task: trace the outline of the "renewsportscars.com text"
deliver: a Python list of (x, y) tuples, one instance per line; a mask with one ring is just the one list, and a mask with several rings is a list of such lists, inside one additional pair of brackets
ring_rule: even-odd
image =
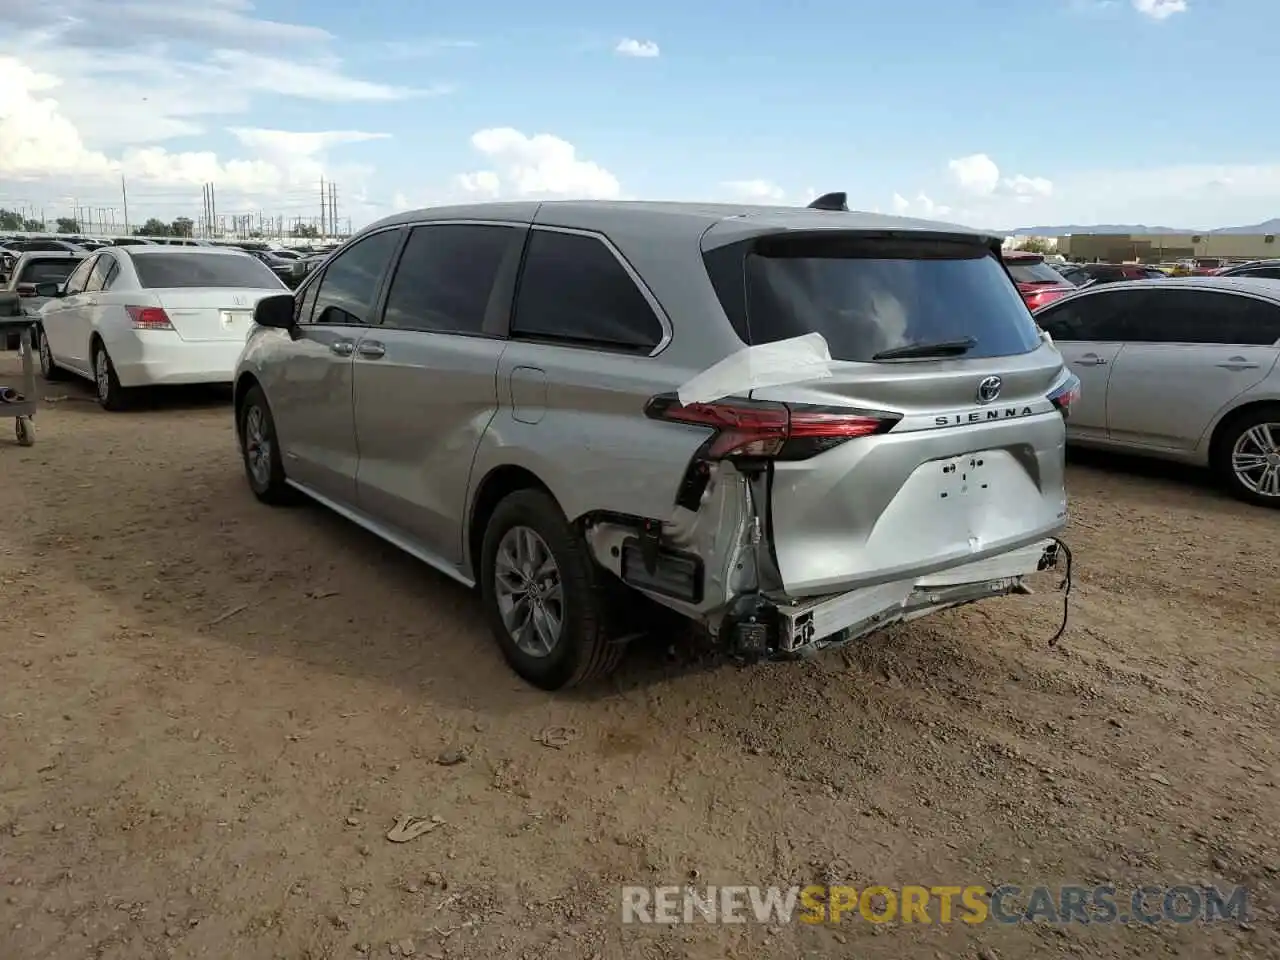
[(738, 923), (783, 924), (795, 922), (819, 924), (860, 920), (871, 923), (976, 924), (994, 923), (1107, 924), (1181, 924), (1228, 921), (1242, 923), (1248, 919), (1248, 891), (1242, 887), (1141, 885), (1124, 891), (1108, 885), (1019, 886), (1007, 883), (991, 889), (981, 885), (873, 885), (859, 888), (850, 885), (768, 886), (626, 886), (621, 890), (622, 923)]

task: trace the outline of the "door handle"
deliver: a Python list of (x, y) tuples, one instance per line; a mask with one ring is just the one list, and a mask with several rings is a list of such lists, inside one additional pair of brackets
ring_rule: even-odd
[(1090, 366), (1107, 365), (1107, 359), (1094, 355), (1086, 355), (1075, 362), (1079, 365), (1086, 366)]
[(1234, 372), (1249, 369), (1255, 369), (1259, 368), (1260, 364), (1248, 361), (1245, 357), (1237, 356), (1229, 358), (1227, 361), (1217, 364), (1217, 366)]
[(352, 355), (355, 345), (354, 340), (335, 340), (330, 346), (330, 351), (335, 354), (342, 357), (348, 357)]
[(356, 352), (363, 358), (375, 359), (383, 357), (386, 351), (385, 347), (382, 343), (375, 341), (362, 341), (356, 349)]

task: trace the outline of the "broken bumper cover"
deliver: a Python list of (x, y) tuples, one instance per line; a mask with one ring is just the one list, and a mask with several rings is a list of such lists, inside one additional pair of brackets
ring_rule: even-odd
[(1060, 551), (1056, 540), (1047, 539), (1016, 550), (913, 579), (890, 582), (835, 595), (776, 606), (776, 644), (773, 655), (789, 656), (852, 640), (892, 624), (914, 619), (946, 608), (990, 597), (1028, 591), (1021, 580), (1024, 576), (1057, 566)]

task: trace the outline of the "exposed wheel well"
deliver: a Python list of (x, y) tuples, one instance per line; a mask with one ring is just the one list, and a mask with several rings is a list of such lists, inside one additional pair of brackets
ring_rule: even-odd
[(551, 494), (545, 484), (532, 472), (524, 468), (512, 465), (507, 465), (493, 469), (480, 484), (472, 507), (468, 529), (468, 557), (473, 576), (478, 580), (478, 564), (486, 527), (495, 508), (508, 495), (522, 489), (539, 489)]
[(1270, 400), (1261, 400), (1247, 403), (1232, 411), (1223, 418), (1214, 429), (1209, 448), (1209, 461), (1211, 465), (1216, 466), (1221, 454), (1221, 447), (1227, 436), (1231, 427), (1248, 416), (1257, 414), (1266, 409), (1274, 409), (1280, 412), (1280, 401)]

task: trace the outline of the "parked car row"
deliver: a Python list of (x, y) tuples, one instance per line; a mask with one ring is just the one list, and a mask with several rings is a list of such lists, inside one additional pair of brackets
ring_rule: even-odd
[(1000, 251), (1000, 239), (979, 231), (849, 212), (836, 194), (806, 210), (651, 203), (508, 203), (422, 210), (379, 221), (327, 256), (299, 257), (295, 292), (266, 252), (136, 246), (103, 249), (82, 259), (61, 289), (44, 282), (37, 341), (43, 375), (91, 378), (104, 408), (125, 407), (132, 386), (199, 381), (234, 382), (234, 423), (250, 490), (267, 504), (308, 496), (480, 593), (491, 631), (515, 672), (550, 690), (607, 674), (650, 607), (683, 616), (742, 659), (796, 656), (951, 606), (1023, 591), (1026, 576), (1070, 558), (1058, 536), (1065, 525), (1064, 450), (1067, 441), (1211, 465), (1239, 497), (1280, 507), (1280, 283), (1255, 278), (1137, 279), (1099, 275), (1077, 288), (1038, 257)]
[(1067, 425), (1068, 441), (1211, 467), (1236, 496), (1258, 504), (1280, 508), (1280, 282), (1261, 276), (1216, 276), (1140, 280), (1093, 285), (1036, 312), (1036, 322), (1048, 333), (1082, 383), (1082, 394)]
[(261, 262), (242, 251), (207, 247), (129, 246), (104, 248), (78, 260), (63, 284), (53, 279), (35, 284), (34, 293), (50, 299), (40, 308), (35, 340), (42, 374), (51, 381), (69, 374), (92, 380), (103, 408), (117, 410), (127, 406), (133, 387), (186, 383), (230, 383), (258, 300), (287, 288)]

